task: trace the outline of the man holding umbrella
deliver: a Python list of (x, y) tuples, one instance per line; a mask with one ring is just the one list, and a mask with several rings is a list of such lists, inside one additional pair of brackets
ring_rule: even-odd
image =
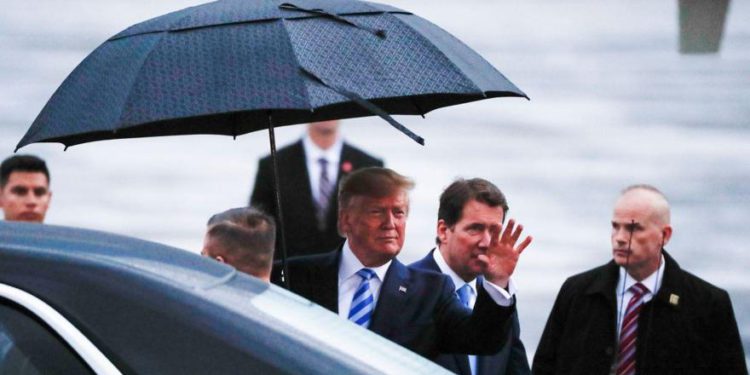
[(491, 244), (486, 253), (479, 256), (481, 262), (486, 265), (484, 275), (486, 282), (477, 291), (477, 298), (473, 311), (464, 307), (454, 294), (453, 284), (447, 276), (434, 272), (406, 267), (396, 257), (404, 244), (406, 220), (409, 210), (408, 190), (413, 186), (411, 180), (389, 169), (372, 167), (354, 172), (343, 181), (339, 191), (339, 230), (347, 239), (337, 251), (329, 253), (291, 259), (289, 263), (291, 290), (355, 323), (383, 336), (433, 361), (441, 353), (491, 354), (500, 350), (510, 329), (511, 318), (515, 308), (515, 298), (508, 293), (509, 280), (521, 253), (531, 241), (529, 237), (517, 244), (523, 228), (511, 219), (503, 232), (493, 231)]
[(651, 185), (633, 185), (624, 190), (615, 204), (611, 237), (613, 259), (610, 263), (570, 278), (561, 287), (535, 355), (532, 371), (537, 374), (747, 374), (744, 354), (729, 295), (724, 291), (681, 269), (677, 263), (663, 248), (671, 239), (670, 209), (667, 198)]
[[(382, 161), (341, 140), (338, 120), (308, 123), (306, 135), (300, 140), (279, 150), (277, 155), (278, 159), (281, 196), (285, 222), (284, 231), (288, 256), (297, 256), (328, 252), (338, 247), (343, 241), (337, 230), (337, 220), (338, 202), (336, 193), (339, 180), (356, 169), (373, 166), (384, 166)], [(266, 156), (259, 162), (250, 204), (274, 215), (278, 223), (279, 217), (276, 202), (271, 156)], [(281, 244), (279, 230), (276, 243)]]

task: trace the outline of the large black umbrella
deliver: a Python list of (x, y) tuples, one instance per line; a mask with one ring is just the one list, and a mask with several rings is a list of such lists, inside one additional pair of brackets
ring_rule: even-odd
[(265, 128), (270, 130), (272, 156), (275, 152), (273, 127), (324, 120), (379, 115), (421, 144), (423, 140), (391, 118), (390, 114), (422, 115), (436, 108), (493, 97), (527, 96), (479, 55), (450, 34), (416, 15), (387, 5), (349, 0), (221, 0), (167, 14), (135, 25), (109, 39), (89, 55), (58, 88), (16, 148), (37, 142), (59, 142), (67, 146), (99, 140), (186, 134), (221, 134), (234, 136)]

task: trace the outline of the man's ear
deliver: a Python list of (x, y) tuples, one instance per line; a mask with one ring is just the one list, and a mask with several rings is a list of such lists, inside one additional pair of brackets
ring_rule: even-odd
[(349, 233), (350, 226), (349, 221), (350, 214), (349, 214), (348, 210), (344, 209), (340, 209), (338, 213), (338, 220), (337, 227), (338, 225), (338, 230), (341, 236), (346, 237), (346, 234)]
[(447, 225), (443, 219), (440, 219), (439, 221), (438, 219), (436, 231), (437, 233), (437, 237), (441, 244), (446, 243), (447, 241), (447, 231), (451, 229), (447, 226)]
[(673, 232), (673, 228), (669, 225), (665, 225), (662, 229), (662, 237), (663, 245), (667, 244), (671, 238)]

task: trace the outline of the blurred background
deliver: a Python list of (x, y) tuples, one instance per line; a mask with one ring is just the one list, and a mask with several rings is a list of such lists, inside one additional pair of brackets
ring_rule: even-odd
[[(405, 246), (400, 258), (404, 263), (419, 259), (434, 245), (438, 194), (456, 177), (484, 177), (496, 183), (509, 198), (510, 216), (523, 223), (536, 240), (523, 256), (514, 277), (518, 285), (522, 337), (531, 360), (558, 289), (566, 277), (604, 263), (611, 258), (609, 238), (612, 205), (620, 189), (632, 183), (649, 183), (661, 188), (671, 200), (674, 235), (667, 249), (683, 267), (730, 292), (746, 354), (750, 351), (750, 253), (744, 248), (750, 241), (745, 225), (750, 222), (750, 9), (749, 1), (731, 2), (720, 54), (686, 55), (678, 54), (678, 5), (676, 0), (574, 0), (570, 1), (400, 0), (387, 3), (415, 13), (446, 29), (481, 54), (531, 97), (531, 101), (515, 98), (493, 99), (439, 110), (422, 117), (397, 118), (427, 140), (425, 146), (418, 145), (376, 117), (344, 121), (342, 131), (348, 141), (386, 160), (386, 165), (416, 180)], [(247, 204), (259, 158), (269, 153), (267, 132), (257, 132), (239, 137), (191, 136), (109, 141), (73, 146), (64, 152), (60, 144), (32, 144), (20, 152), (41, 155), (51, 168), (53, 197), (47, 223), (98, 229), (130, 235), (199, 252), (207, 218), (217, 211)], [(8, 157), (55, 89), (83, 58), (106, 39), (130, 25), (201, 1), (175, 0), (103, 0), (97, 1), (5, 0), (0, 18), (0, 158)], [(300, 125), (276, 129), (279, 147), (300, 138), (304, 128)]]

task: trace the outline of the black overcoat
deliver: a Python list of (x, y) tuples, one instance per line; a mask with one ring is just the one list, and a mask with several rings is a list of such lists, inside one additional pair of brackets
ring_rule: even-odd
[[(673, 258), (664, 251), (666, 262), (663, 282), (655, 298), (644, 305), (639, 316), (636, 357), (636, 374), (747, 374), (744, 353), (730, 299), (728, 293), (681, 269)], [(551, 312), (533, 361), (532, 374), (608, 374), (616, 355), (616, 290), (619, 268), (613, 261), (607, 264), (567, 279), (561, 288)]]

